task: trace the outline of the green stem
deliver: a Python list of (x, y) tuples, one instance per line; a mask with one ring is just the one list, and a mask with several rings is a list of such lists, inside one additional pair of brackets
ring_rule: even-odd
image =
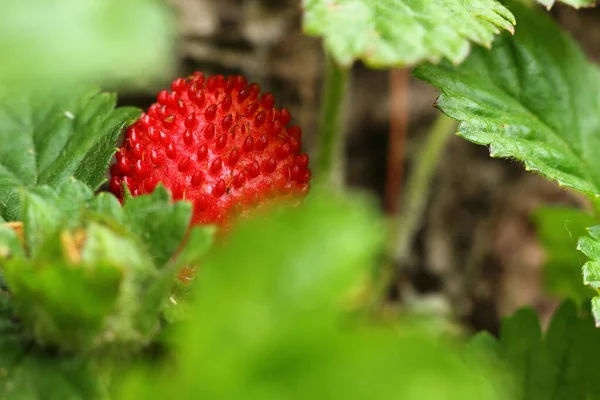
[(397, 265), (401, 265), (406, 262), (413, 238), (420, 226), (429, 196), (431, 183), (442, 154), (448, 142), (455, 130), (456, 122), (441, 113), (432, 126), (415, 164), (407, 178), (403, 197), (399, 198), (398, 215), (390, 221), (390, 228), (391, 232), (388, 250), (389, 256), (375, 277), (375, 284), (371, 301), (371, 308), (377, 308), (385, 298), (386, 292), (397, 271)]
[(431, 184), (433, 178), (441, 156), (456, 127), (456, 122), (441, 113), (431, 128), (416, 163), (406, 181), (405, 190), (405, 197), (401, 200), (400, 210), (392, 228), (395, 232), (390, 243), (390, 253), (396, 262), (402, 262), (407, 258), (412, 240), (421, 223), (429, 196)]
[(342, 147), (342, 133), (343, 105), (348, 83), (349, 71), (347, 68), (341, 67), (328, 55), (326, 55), (326, 69), (324, 79), (324, 86), (321, 101), (321, 111), (319, 125), (319, 143), (316, 170), (317, 175), (322, 182), (331, 184), (337, 180), (341, 165)]

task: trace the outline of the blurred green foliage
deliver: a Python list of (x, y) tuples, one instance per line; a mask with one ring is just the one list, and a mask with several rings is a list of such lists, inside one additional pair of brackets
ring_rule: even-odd
[(159, 371), (141, 370), (129, 377), (121, 389), (119, 398), (128, 399), (198, 398), (241, 399), (369, 399), (373, 398), (426, 399), (503, 399), (493, 369), (478, 368), (484, 363), (483, 355), (470, 359), (461, 355), (458, 344), (427, 334), (425, 330), (407, 323), (369, 323), (364, 317), (361, 300), (371, 271), (383, 251), (382, 220), (372, 205), (362, 199), (351, 200), (313, 192), (301, 208), (273, 210), (269, 215), (243, 222), (224, 243), (214, 247), (205, 258), (196, 281), (195, 299), (186, 321), (171, 333), (170, 341), (176, 347), (175, 361)]
[(489, 351), (496, 356), (498, 361), (509, 369), (514, 380), (503, 390), (513, 399), (542, 400), (600, 399), (600, 383), (595, 366), (600, 355), (600, 331), (594, 327), (592, 316), (588, 313), (582, 313), (573, 301), (565, 301), (555, 312), (547, 330), (543, 333), (537, 313), (530, 308), (523, 308), (503, 321), (500, 336), (498, 341), (486, 333), (480, 333), (472, 339), (472, 347)]
[[(18, 234), (8, 226), (0, 226), (0, 263), (15, 311), (26, 331), (40, 347), (56, 347), (62, 351), (89, 354), (115, 346), (122, 352), (133, 352), (150, 343), (159, 326), (159, 314), (182, 264), (175, 256), (181, 245), (191, 217), (191, 208), (189, 203), (172, 203), (168, 192), (160, 186), (153, 194), (133, 198), (122, 208), (114, 196), (107, 194), (97, 196), (84, 184), (75, 180), (68, 180), (54, 189), (44, 186), (22, 191), (22, 208), (19, 220), (23, 223), (23, 243), (19, 242)], [(187, 246), (192, 246), (197, 258), (210, 246), (211, 229), (195, 228)], [(160, 210), (160, 218), (156, 218), (156, 210)]]
[(570, 298), (580, 304), (592, 297), (595, 293), (589, 287), (582, 284), (581, 268), (584, 262), (584, 257), (577, 251), (576, 247), (578, 238), (585, 235), (588, 228), (596, 224), (595, 217), (581, 210), (571, 208), (555, 207), (542, 207), (535, 211), (533, 219), (537, 229), (538, 237), (546, 252), (546, 260), (544, 266), (544, 285), (547, 293), (560, 298)]
[(68, 83), (84, 81), (96, 84), (140, 84), (159, 77), (165, 77), (174, 67), (174, 34), (175, 26), (172, 13), (165, 3), (159, 0), (3, 0), (0, 14), (0, 83), (34, 81), (38, 84), (43, 81)]

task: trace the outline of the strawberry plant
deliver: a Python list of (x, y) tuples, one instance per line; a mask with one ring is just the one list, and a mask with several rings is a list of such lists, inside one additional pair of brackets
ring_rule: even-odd
[[(588, 60), (576, 42), (538, 4), (494, 0), (303, 0), (303, 32), (321, 38), (325, 52), (316, 158), (303, 153), (303, 132), (283, 103), (244, 77), (198, 73), (176, 78), (173, 61), (174, 14), (158, 0), (54, 1), (9, 1), (0, 15), (0, 258), (0, 399), (222, 399), (389, 398), (412, 399), (600, 399), (600, 388), (594, 366), (600, 352), (600, 202), (600, 104), (598, 67)], [(504, 319), (498, 338), (484, 331), (471, 336), (448, 318), (390, 307), (387, 293), (398, 266), (402, 266), (426, 203), (428, 187), (447, 140), (455, 133), (469, 141), (489, 147), (491, 156), (518, 160), (528, 169), (588, 198), (588, 210), (542, 208), (533, 217), (547, 251), (546, 290), (565, 299), (545, 331), (535, 311), (525, 308)], [(341, 185), (343, 118), (351, 67), (357, 59), (373, 69), (412, 68), (415, 76), (441, 90), (435, 105), (441, 112), (408, 176), (398, 212), (385, 218), (371, 197)], [(146, 109), (118, 106), (116, 93), (102, 92), (101, 88), (158, 87), (155, 102)], [(594, 5), (592, 0), (564, 0), (573, 7)], [(554, 1), (538, 1), (548, 8)]]

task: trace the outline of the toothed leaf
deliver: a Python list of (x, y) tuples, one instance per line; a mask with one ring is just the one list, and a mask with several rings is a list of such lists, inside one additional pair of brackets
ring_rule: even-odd
[(495, 35), (504, 30), (512, 32), (515, 24), (515, 18), (508, 9), (495, 0), (444, 0), (440, 1), (420, 0), (304, 0), (304, 31), (310, 35), (323, 37), (326, 48), (340, 64), (348, 66), (357, 58), (371, 66), (384, 68), (416, 64), (424, 60), (437, 61), (445, 57), (455, 63), (459, 63), (468, 55), (472, 42), (489, 47)]
[(123, 128), (140, 114), (135, 108), (116, 108), (116, 98), (114, 94), (102, 93), (92, 89), (66, 89), (62, 91), (40, 90), (35, 92), (23, 91), (13, 91), (0, 87), (0, 171), (0, 216), (7, 221), (16, 220), (19, 215), (20, 201), (19, 188), (32, 188), (44, 184), (56, 187), (72, 177), (78, 178), (93, 189), (97, 189), (105, 179), (106, 170), (115, 150), (118, 136)]
[(539, 12), (512, 1), (507, 3), (520, 23), (515, 36), (504, 35), (497, 40), (491, 51), (477, 49), (462, 66), (455, 67), (446, 63), (439, 65), (424, 65), (415, 71), (416, 76), (438, 87), (443, 92), (436, 104), (443, 112), (460, 122), (458, 134), (475, 143), (489, 146), (491, 157), (514, 158), (524, 162), (526, 169), (534, 171), (563, 185), (592, 196), (600, 194), (600, 94), (600, 69), (588, 61), (579, 46), (544, 12)]
[(581, 315), (574, 303), (568, 301), (557, 307), (546, 333), (542, 334), (539, 319), (535, 312), (527, 307), (504, 319), (497, 346), (490, 342), (491, 338), (487, 338), (482, 345), (479, 335), (474, 345), (487, 349), (495, 354), (511, 373), (513, 379), (504, 389), (508, 389), (512, 399), (544, 400), (549, 399), (597, 399), (600, 394), (600, 383), (597, 378), (595, 366), (600, 355), (600, 330), (596, 329), (590, 316)]

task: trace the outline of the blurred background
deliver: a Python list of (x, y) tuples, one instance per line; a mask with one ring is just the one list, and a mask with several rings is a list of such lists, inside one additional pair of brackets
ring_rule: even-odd
[[(322, 77), (323, 53), (320, 40), (302, 34), (300, 0), (167, 0), (166, 4), (155, 0), (56, 1), (66, 7), (55, 7), (43, 0), (9, 0), (0, 16), (0, 53), (7, 56), (0, 64), (0, 77), (27, 78), (42, 71), (37, 78), (46, 79), (58, 71), (65, 77), (79, 76), (88, 79), (117, 72), (103, 84), (105, 89), (118, 90), (120, 104), (146, 108), (154, 101), (156, 93), (175, 78), (199, 70), (206, 73), (243, 74), (275, 95), (278, 107), (288, 107), (294, 120), (303, 127), (306, 150), (313, 156)], [(411, 238), (410, 255), (399, 270), (389, 294), (391, 304), (398, 307), (411, 306), (457, 317), (471, 329), (486, 329), (497, 333), (500, 319), (522, 305), (532, 305), (546, 320), (560, 300), (544, 289), (544, 264), (549, 260), (538, 238), (532, 216), (542, 205), (585, 207), (585, 200), (545, 180), (525, 171), (518, 162), (490, 159), (487, 149), (454, 136), (440, 159), (428, 200), (426, 212), (415, 235)], [(398, 117), (398, 111), (390, 108), (390, 71), (371, 70), (357, 63), (352, 71), (352, 83), (346, 106), (344, 178), (348, 186), (372, 193), (385, 209), (390, 115)], [(438, 111), (431, 107), (437, 95), (434, 89), (411, 77), (394, 85), (394, 94), (408, 98), (406, 113), (407, 140), (403, 174), (410, 173), (414, 158)], [(557, 4), (550, 13), (582, 44), (591, 59), (600, 62), (600, 9), (576, 10)], [(36, 60), (25, 59), (32, 48), (36, 48)], [(577, 237), (573, 237), (573, 263), (580, 262), (574, 248)], [(409, 76), (410, 70), (393, 72), (399, 76)], [(85, 26), (88, 37), (80, 37), (81, 26)], [(31, 18), (31, 9), (44, 10)]]

